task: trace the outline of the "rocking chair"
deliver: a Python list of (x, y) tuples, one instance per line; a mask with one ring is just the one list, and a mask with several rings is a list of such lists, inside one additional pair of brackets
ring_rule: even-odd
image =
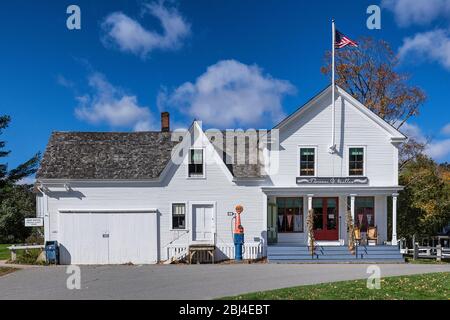
[(378, 241), (378, 233), (376, 225), (375, 227), (368, 227), (366, 236), (367, 238), (367, 244), (370, 245), (372, 241), (373, 245), (377, 245)]

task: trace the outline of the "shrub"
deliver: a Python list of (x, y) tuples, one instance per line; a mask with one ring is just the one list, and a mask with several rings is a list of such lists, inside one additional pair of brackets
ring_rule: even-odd
[(37, 259), (42, 251), (44, 251), (41, 249), (29, 249), (25, 250), (21, 250), (17, 251), (16, 261), (14, 261), (14, 263), (23, 264), (37, 264)]

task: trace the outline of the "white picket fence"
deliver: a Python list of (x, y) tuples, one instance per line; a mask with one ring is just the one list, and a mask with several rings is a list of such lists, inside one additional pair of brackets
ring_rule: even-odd
[[(266, 256), (265, 249), (262, 243), (257, 242), (253, 243), (244, 243), (243, 258), (245, 260), (253, 260), (260, 259)], [(187, 256), (188, 252), (189, 245), (185, 244), (171, 244), (167, 246), (167, 255), (168, 259), (174, 261), (183, 259)], [(234, 244), (227, 243), (225, 244), (216, 244), (215, 257), (215, 261), (221, 261), (225, 260), (234, 259), (235, 255)], [(210, 256), (205, 252), (200, 252), (198, 257), (201, 261), (210, 262)]]
[(441, 247), (441, 246), (432, 247), (418, 246), (416, 243), (416, 248), (411, 249), (407, 248), (406, 248), (400, 251), (404, 254), (412, 256), (412, 257), (416, 256), (418, 258), (428, 258), (441, 260), (442, 259), (450, 259), (450, 248)]

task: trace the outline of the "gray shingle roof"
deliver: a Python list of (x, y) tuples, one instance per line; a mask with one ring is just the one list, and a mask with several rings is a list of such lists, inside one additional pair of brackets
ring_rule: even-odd
[[(39, 169), (36, 175), (36, 179), (95, 179), (99, 180), (108, 179), (153, 179), (158, 178), (170, 160), (172, 150), (179, 141), (171, 141), (171, 132), (135, 132), (131, 133), (123, 132), (53, 132), (50, 138)], [(227, 165), (235, 178), (256, 178), (261, 177), (259, 165), (253, 164)], [(236, 160), (236, 147), (234, 157)], [(248, 151), (248, 142), (246, 148)]]
[(38, 171), (35, 177), (50, 179), (152, 179), (158, 177), (170, 159), (172, 149), (178, 142), (171, 141), (171, 132), (136, 132), (130, 133), (120, 132), (53, 132), (51, 136)]

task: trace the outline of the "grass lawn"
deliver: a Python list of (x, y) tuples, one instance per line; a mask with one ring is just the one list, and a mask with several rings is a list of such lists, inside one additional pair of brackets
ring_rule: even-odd
[(365, 280), (346, 281), (296, 287), (260, 292), (251, 293), (232, 297), (227, 297), (222, 299), (247, 300), (395, 300), (404, 299), (408, 300), (419, 299), (439, 299), (450, 300), (450, 271), (443, 273), (435, 273), (407, 276), (381, 278), (381, 289), (367, 289)]
[(412, 260), (414, 259), (408, 257), (407, 259), (406, 257), (406, 262), (412, 264), (449, 264), (450, 262), (450, 260), (447, 259), (440, 262), (436, 261), (436, 259), (419, 258), (415, 260)]
[(0, 277), (9, 273), (11, 273), (17, 270), (18, 269), (6, 267), (0, 267)]
[(11, 245), (9, 244), (0, 244), (0, 260), (9, 260), (10, 258), (10, 251), (6, 248)]

